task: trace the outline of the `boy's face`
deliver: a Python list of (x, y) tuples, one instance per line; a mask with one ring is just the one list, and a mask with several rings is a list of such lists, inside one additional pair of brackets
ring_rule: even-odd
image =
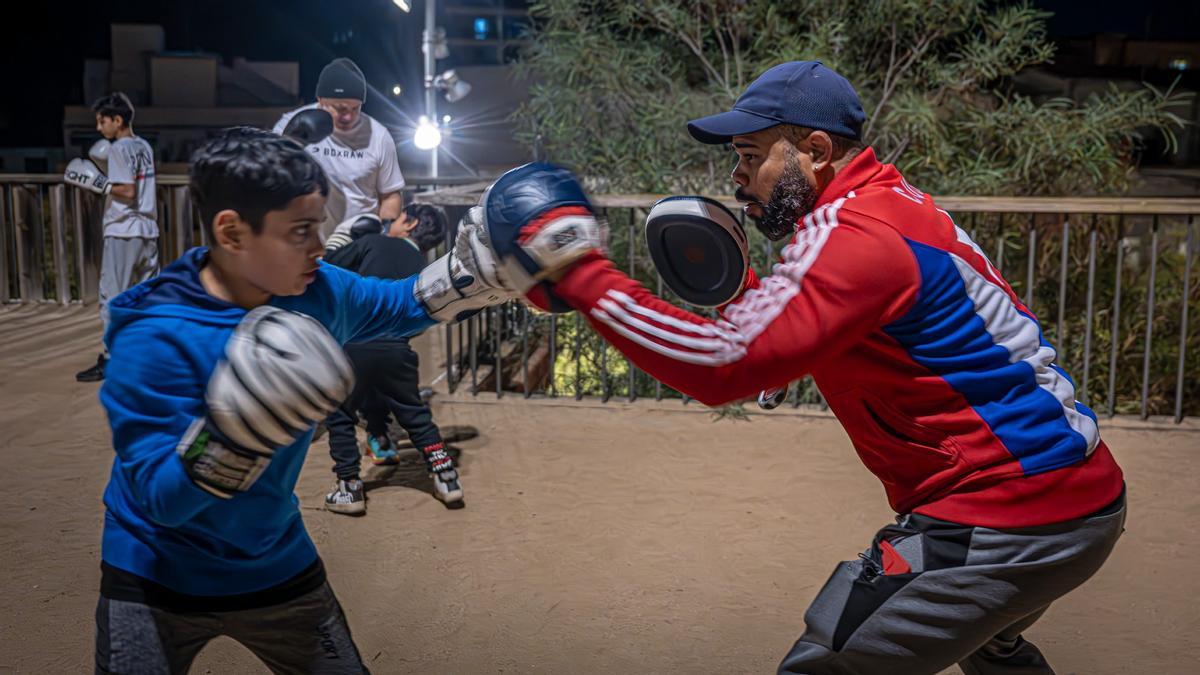
[[(260, 232), (255, 234), (248, 223), (231, 211), (218, 213), (215, 235), (220, 246), (232, 255), (234, 270), (229, 270), (255, 287), (272, 295), (289, 296), (302, 294), (315, 278), (319, 260), (324, 250), (319, 228), (324, 216), (325, 197), (318, 192), (313, 192), (290, 201), (284, 208), (267, 212)], [(229, 222), (222, 221), (222, 214), (233, 214), (233, 220)]]
[(402, 212), (399, 217), (392, 222), (387, 232), (388, 236), (396, 238), (407, 238), (419, 223), (419, 219), (409, 217), (406, 213)]
[(109, 117), (98, 114), (95, 115), (96, 123), (96, 130), (106, 139), (110, 141), (114, 140), (122, 126), (123, 121), (121, 116)]

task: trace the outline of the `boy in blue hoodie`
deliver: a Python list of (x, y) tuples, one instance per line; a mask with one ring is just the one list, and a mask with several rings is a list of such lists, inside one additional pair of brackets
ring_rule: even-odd
[(340, 403), (352, 382), (339, 342), (414, 335), (438, 321), (455, 321), (510, 297), (496, 282), (494, 266), (472, 225), (461, 227), (454, 249), (417, 276), (395, 281), (366, 279), (319, 261), (324, 249), (318, 230), (329, 186), (320, 168), (295, 141), (254, 129), (230, 129), (196, 152), (190, 170), (190, 189), (213, 246), (191, 250), (156, 277), (113, 299), (106, 341), (111, 357), (100, 397), (109, 417), (116, 457), (105, 495), (101, 593), (97, 609), (96, 671), (102, 673), (185, 673), (198, 651), (213, 638), (225, 634), (245, 645), (275, 673), (359, 673), (365, 671), (315, 547), (305, 531), (293, 492), (316, 422)]

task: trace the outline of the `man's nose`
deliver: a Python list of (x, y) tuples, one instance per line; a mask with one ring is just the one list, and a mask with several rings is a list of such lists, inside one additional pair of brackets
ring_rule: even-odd
[(748, 186), (748, 176), (741, 168), (741, 163), (739, 162), (734, 168), (731, 174), (731, 178), (738, 186), (743, 187)]

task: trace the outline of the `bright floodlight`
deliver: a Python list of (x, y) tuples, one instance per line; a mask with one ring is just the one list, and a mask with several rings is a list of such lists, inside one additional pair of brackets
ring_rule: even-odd
[(422, 115), (419, 119), (413, 138), (413, 142), (416, 147), (421, 150), (432, 150), (440, 145), (442, 138), (442, 134), (436, 125), (431, 122), (426, 116)]
[(394, 4), (400, 9), (404, 12), (408, 13), (411, 9), (411, 5), (409, 0), (393, 0)]
[(398, 96), (402, 93), (402, 87), (398, 84), (397, 84), (393, 86), (392, 91), (393, 95)]

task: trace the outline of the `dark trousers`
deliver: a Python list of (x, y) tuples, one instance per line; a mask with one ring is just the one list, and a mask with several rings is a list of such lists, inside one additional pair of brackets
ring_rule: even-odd
[(248, 648), (274, 673), (299, 675), (316, 674), (356, 674), (367, 673), (350, 633), (344, 613), (327, 582), (315, 590), (287, 602), (263, 608), (218, 612), (174, 612), (140, 603), (100, 597), (96, 612), (96, 674), (161, 675), (187, 673), (192, 661), (207, 643), (218, 636), (227, 635)]
[(806, 630), (780, 665), (779, 673), (802, 673), (806, 675), (855, 675), (865, 673), (932, 675), (957, 663), (966, 675), (1054, 675), (1039, 650), (1020, 636), (1043, 615), (1050, 604), (1090, 578), (1108, 557), (1122, 532), (1126, 514), (1124, 495), (1108, 507), (1082, 519), (1051, 525), (1001, 530), (945, 522), (917, 514), (907, 514), (880, 531), (869, 549), (856, 560), (840, 563), (805, 613)]
[(419, 357), (404, 339), (345, 345), (345, 349), (357, 377), (355, 390), (342, 406), (327, 419), (330, 453), (334, 463), (334, 473), (342, 480), (358, 478), (360, 470), (360, 457), (354, 428), (360, 414), (365, 417), (368, 434), (381, 437), (386, 435), (389, 415), (407, 432), (412, 443), (419, 449), (442, 442), (440, 432), (433, 422), (430, 407), (421, 400), (419, 393)]

